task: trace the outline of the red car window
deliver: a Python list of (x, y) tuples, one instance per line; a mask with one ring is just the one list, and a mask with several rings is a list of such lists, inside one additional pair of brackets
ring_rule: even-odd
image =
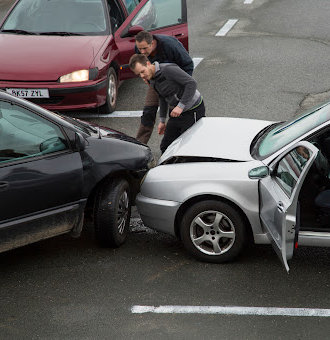
[(139, 1), (137, 0), (123, 0), (123, 2), (127, 10), (128, 14), (130, 14), (135, 8), (139, 3)]
[(172, 26), (180, 24), (184, 22), (182, 7), (182, 0), (167, 0), (166, 2), (162, 0), (149, 0), (137, 14), (131, 22), (132, 26), (136, 25), (140, 25), (146, 30), (155, 30), (164, 27)]

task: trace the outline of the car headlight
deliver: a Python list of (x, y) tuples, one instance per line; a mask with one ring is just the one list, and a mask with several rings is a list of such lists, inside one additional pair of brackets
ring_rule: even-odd
[(97, 68), (93, 68), (95, 69), (86, 70), (88, 69), (74, 71), (74, 72), (64, 75), (59, 78), (59, 82), (61, 83), (72, 82), (81, 82), (95, 79), (97, 75), (98, 72)]

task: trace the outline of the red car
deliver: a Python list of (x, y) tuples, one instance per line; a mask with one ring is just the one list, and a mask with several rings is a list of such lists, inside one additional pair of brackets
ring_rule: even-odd
[(0, 28), (0, 88), (14, 95), (25, 98), (53, 111), (65, 111), (98, 108), (98, 112), (105, 113), (115, 111), (119, 83), (123, 80), (134, 77), (133, 73), (127, 68), (121, 66), (126, 65), (134, 52), (135, 42), (134, 36), (143, 29), (153, 33), (170, 35), (178, 38), (188, 51), (188, 34), (186, 0), (54, 0), (50, 1), (32, 0), (17, 0), (4, 19)]

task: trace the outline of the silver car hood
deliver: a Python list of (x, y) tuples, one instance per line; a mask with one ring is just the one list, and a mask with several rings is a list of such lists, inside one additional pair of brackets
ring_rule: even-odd
[(210, 157), (240, 161), (248, 161), (253, 160), (250, 153), (250, 145), (254, 137), (264, 128), (275, 122), (259, 120), (239, 118), (217, 117), (206, 117), (201, 119), (171, 144), (159, 160), (159, 164), (172, 157), (179, 156), (206, 157)]

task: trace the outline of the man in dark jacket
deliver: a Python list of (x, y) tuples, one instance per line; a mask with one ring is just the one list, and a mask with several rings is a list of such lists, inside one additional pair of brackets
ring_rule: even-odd
[[(151, 87), (159, 94), (160, 114), (160, 122), (158, 126), (158, 133), (164, 135), (160, 148), (163, 153), (170, 144), (178, 137), (198, 120), (205, 116), (205, 109), (202, 96), (197, 89), (197, 82), (177, 65), (173, 63), (159, 63), (156, 61), (152, 65), (145, 55), (135, 54), (130, 59), (129, 65), (133, 72), (142, 78), (145, 82), (150, 83)], [(166, 126), (165, 120), (169, 111), (169, 119)]]
[[(191, 76), (194, 68), (193, 61), (184, 47), (176, 38), (164, 35), (153, 35), (146, 31), (141, 31), (135, 36), (136, 48), (136, 52), (145, 55), (149, 60), (152, 63), (156, 61), (160, 63), (174, 63)], [(157, 94), (150, 85), (147, 93), (140, 126), (137, 133), (137, 139), (144, 143), (148, 143), (154, 127), (159, 101)]]

